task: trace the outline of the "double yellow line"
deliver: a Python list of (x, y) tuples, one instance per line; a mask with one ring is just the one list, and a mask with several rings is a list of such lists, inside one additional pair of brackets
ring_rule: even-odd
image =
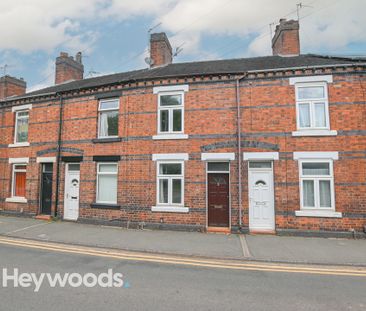
[(165, 264), (190, 266), (222, 269), (243, 270), (272, 272), (295, 273), (326, 275), (347, 276), (366, 277), (366, 268), (362, 267), (329, 267), (325, 268), (320, 266), (309, 266), (289, 264), (259, 263), (255, 262), (228, 260), (206, 259), (178, 256), (174, 256), (123, 251), (76, 246), (54, 243), (8, 238), (0, 238), (0, 244), (21, 247), (73, 254), (85, 255), (101, 257), (112, 259)]

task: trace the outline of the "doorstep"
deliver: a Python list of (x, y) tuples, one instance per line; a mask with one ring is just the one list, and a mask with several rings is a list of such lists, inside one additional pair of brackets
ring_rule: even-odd
[(249, 230), (249, 233), (253, 235), (276, 235), (276, 230), (268, 229), (269, 230), (263, 229), (259, 229), (255, 230), (255, 229), (253, 230)]
[(35, 219), (40, 220), (44, 220), (48, 221), (52, 220), (52, 216), (50, 215), (45, 215), (39, 214), (41, 215), (37, 215), (35, 218)]
[(219, 233), (230, 234), (231, 232), (230, 228), (228, 227), (207, 227), (207, 232), (210, 233)]

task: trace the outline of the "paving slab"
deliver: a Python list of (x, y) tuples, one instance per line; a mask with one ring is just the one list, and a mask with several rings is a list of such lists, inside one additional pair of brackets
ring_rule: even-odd
[(246, 240), (252, 256), (258, 260), (312, 263), (366, 265), (366, 240), (362, 239), (358, 240), (346, 239), (303, 237), (269, 236), (255, 235), (247, 235)]
[(29, 227), (31, 227), (45, 224), (45, 222), (43, 221), (37, 220), (30, 218), (22, 218), (14, 217), (0, 216), (0, 234), (6, 234), (23, 230), (25, 230)]
[(44, 222), (44, 226), (32, 226), (33, 220), (29, 220), (29, 229), (14, 232), (9, 235), (15, 237), (74, 244), (129, 250), (165, 253), (194, 256), (199, 256), (225, 258), (243, 258), (243, 254), (240, 241), (239, 236), (235, 235), (215, 234), (206, 234), (194, 232), (158, 231), (129, 229), (105, 226), (91, 225), (67, 222)]

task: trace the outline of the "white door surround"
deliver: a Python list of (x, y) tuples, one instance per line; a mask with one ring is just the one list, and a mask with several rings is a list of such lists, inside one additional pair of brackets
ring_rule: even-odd
[(275, 228), (274, 192), (273, 171), (273, 161), (268, 161), (252, 162), (248, 162), (248, 184), (249, 194), (249, 230), (257, 232), (273, 232)]
[(79, 216), (79, 199), (80, 177), (80, 168), (79, 164), (74, 164), (70, 163), (66, 165), (65, 174), (65, 180), (64, 203), (64, 220), (72, 220), (76, 221)]

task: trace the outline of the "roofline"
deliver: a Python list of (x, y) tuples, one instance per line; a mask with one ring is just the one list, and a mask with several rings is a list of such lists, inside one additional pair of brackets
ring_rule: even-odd
[(345, 64), (325, 65), (319, 65), (307, 66), (291, 67), (277, 68), (273, 69), (253, 70), (249, 70), (246, 72), (250, 73), (261, 72), (274, 71), (293, 70), (307, 69), (316, 68), (327, 68), (342, 67), (361, 66), (366, 65), (366, 62), (362, 62), (364, 63), (349, 63)]
[[(257, 73), (273, 71), (299, 70), (307, 69), (324, 68), (346, 67), (359, 66), (366, 66), (366, 62), (357, 62), (355, 63), (336, 64), (330, 65), (320, 65), (306, 66), (290, 67), (278, 68), (255, 70), (248, 70), (244, 72), (251, 73)], [(111, 83), (96, 85), (98, 86), (93, 86), (85, 87), (85, 89), (103, 86), (107, 85), (111, 85), (121, 83), (127, 83), (130, 81), (139, 81), (156, 79), (176, 77), (201, 75), (198, 73), (194, 74), (188, 74), (171, 75), (157, 76), (149, 78), (149, 77), (144, 78), (136, 79), (131, 78), (127, 80), (123, 80)], [(71, 91), (84, 89), (83, 87), (79, 88), (76, 88), (64, 91), (50, 92), (31, 95), (26, 95), (18, 97), (0, 100), (0, 104), (3, 103), (30, 98), (40, 97), (45, 96), (66, 93)], [(203, 74), (203, 76), (222, 75), (226, 75), (243, 74), (242, 70), (241, 72), (219, 72), (207, 74)]]

